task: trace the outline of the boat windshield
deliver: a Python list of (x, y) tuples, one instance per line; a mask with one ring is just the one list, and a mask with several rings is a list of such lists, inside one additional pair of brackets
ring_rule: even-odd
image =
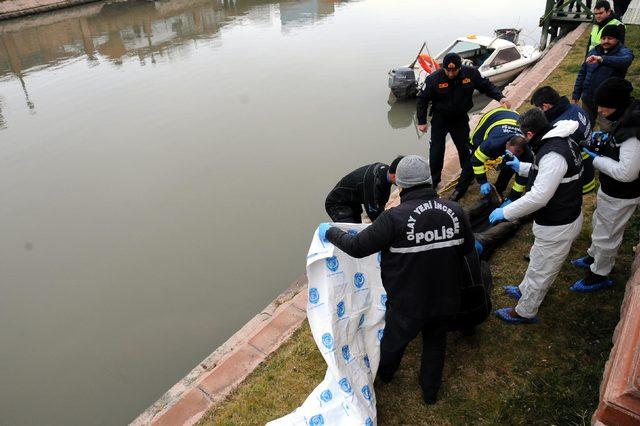
[(468, 64), (477, 67), (481, 66), (486, 59), (490, 57), (494, 50), (494, 49), (487, 48), (476, 43), (458, 40), (446, 53), (456, 53)]

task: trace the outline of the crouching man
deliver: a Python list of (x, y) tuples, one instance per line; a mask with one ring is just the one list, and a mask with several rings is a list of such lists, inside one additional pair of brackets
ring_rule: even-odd
[(517, 200), (503, 208), (495, 209), (490, 216), (490, 222), (494, 223), (503, 220), (514, 220), (534, 213), (533, 233), (535, 240), (530, 252), (530, 262), (521, 285), (504, 287), (506, 293), (518, 300), (516, 308), (504, 308), (496, 311), (496, 315), (504, 321), (512, 323), (532, 323), (538, 320), (537, 311), (567, 256), (573, 242), (580, 232), (583, 219), (581, 208), (582, 202), (582, 186), (581, 182), (582, 166), (579, 146), (569, 137), (577, 130), (578, 124), (573, 121), (562, 121), (552, 128), (541, 109), (535, 108), (523, 113), (519, 120), (520, 127), (535, 154), (535, 163), (518, 162), (517, 158), (507, 163), (522, 176), (528, 176), (528, 186), (530, 190)]
[(597, 90), (595, 97), (599, 112), (609, 123), (608, 132), (599, 136), (602, 142), (599, 147), (585, 150), (593, 159), (593, 166), (600, 171), (600, 187), (597, 193), (597, 204), (592, 221), (592, 243), (585, 257), (572, 261), (573, 264), (586, 270), (585, 277), (574, 283), (570, 289), (577, 292), (589, 292), (610, 286), (614, 284), (608, 277), (614, 265), (616, 256), (623, 239), (624, 230), (640, 201), (640, 103), (631, 97), (632, 85), (626, 80), (616, 77), (612, 77), (604, 82)]
[(423, 346), (420, 382), (426, 404), (435, 404), (441, 383), (446, 345), (446, 330), (460, 306), (460, 285), (464, 277), (464, 256), (474, 251), (474, 239), (467, 217), (462, 209), (456, 202), (440, 199), (431, 185), (431, 177), (427, 160), (421, 156), (411, 155), (400, 160), (396, 173), (396, 184), (401, 188), (400, 205), (383, 212), (372, 225), (354, 236), (328, 224), (321, 224), (318, 235), (353, 257), (360, 258), (381, 251), (381, 270), (382, 282), (388, 296), (384, 335), (381, 344), (381, 358), (377, 376), (384, 382), (390, 381), (398, 368), (406, 347), (418, 334), (422, 332)]

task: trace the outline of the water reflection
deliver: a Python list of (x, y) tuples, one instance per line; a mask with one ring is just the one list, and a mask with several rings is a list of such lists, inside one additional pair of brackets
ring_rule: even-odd
[(277, 6), (283, 31), (289, 26), (314, 23), (318, 20), (335, 12), (335, 4), (342, 1), (322, 0), (310, 0), (282, 2), (253, 0), (168, 0), (153, 2), (145, 0), (134, 0), (126, 2), (92, 4), (62, 11), (28, 20), (9, 21), (0, 25), (0, 78), (12, 74), (20, 79), (34, 67), (53, 66), (66, 60), (84, 55), (91, 64), (103, 58), (119, 66), (125, 57), (137, 57), (142, 65), (156, 62), (159, 57), (170, 57), (185, 44), (202, 39), (214, 39), (224, 26), (238, 19), (245, 18), (251, 20), (269, 19), (270, 15), (263, 12), (252, 14), (252, 9)]

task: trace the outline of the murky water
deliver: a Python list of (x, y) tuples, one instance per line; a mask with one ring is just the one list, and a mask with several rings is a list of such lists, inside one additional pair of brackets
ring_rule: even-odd
[(169, 0), (96, 3), (37, 17), (0, 23), (0, 381), (0, 424), (121, 424), (131, 420), (277, 295), (304, 270), (306, 247), (317, 223), (325, 220), (324, 196), (343, 174), (367, 162), (390, 161), (398, 153), (425, 152), (425, 142), (416, 136), (412, 104), (387, 105), (386, 71), (409, 62), (425, 38), (434, 53), (458, 35), (490, 33), (494, 28), (518, 25), (537, 42), (536, 26), (544, 1), (519, 2), (515, 11), (511, 0), (472, 2), (465, 0), (263, 1)]

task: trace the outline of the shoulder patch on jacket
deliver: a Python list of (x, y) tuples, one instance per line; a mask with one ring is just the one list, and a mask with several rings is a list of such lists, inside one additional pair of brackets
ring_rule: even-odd
[(445, 83), (440, 83), (438, 84), (438, 88), (446, 88), (450, 85), (449, 84), (448, 82), (443, 82)]

